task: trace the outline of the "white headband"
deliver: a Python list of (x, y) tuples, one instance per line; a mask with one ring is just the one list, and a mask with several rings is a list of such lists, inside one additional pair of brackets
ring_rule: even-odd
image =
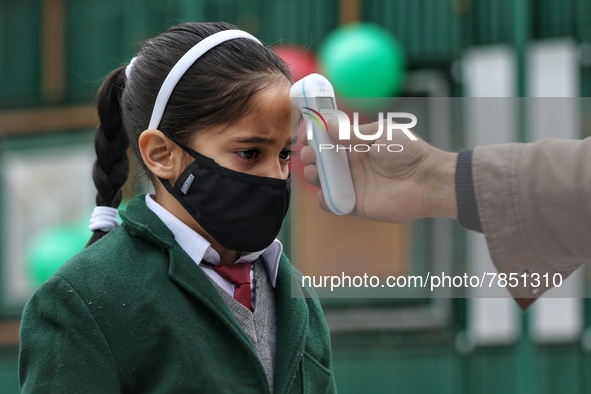
[[(254, 41), (262, 45), (260, 41), (249, 33), (239, 30), (224, 30), (209, 36), (203, 39), (189, 50), (175, 65), (171, 70), (163, 83), (157, 96), (149, 124), (148, 129), (157, 129), (161, 120), (168, 101), (176, 85), (185, 73), (201, 56), (214, 47), (226, 41), (234, 39), (243, 38)], [(134, 63), (132, 59), (130, 66)]]

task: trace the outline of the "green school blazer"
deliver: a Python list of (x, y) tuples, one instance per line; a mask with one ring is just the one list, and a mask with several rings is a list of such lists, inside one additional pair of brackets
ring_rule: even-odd
[[(207, 277), (176, 242), (172, 233), (145, 204), (143, 195), (131, 200), (126, 212), (122, 212), (123, 224), (69, 261), (38, 289), (26, 306), (22, 318), (19, 365), (20, 385), (24, 393), (269, 393), (269, 388), (263, 367), (250, 340)], [(336, 393), (333, 371), (329, 331), (318, 300), (302, 290), (301, 285), (292, 287), (292, 277), (300, 284), (300, 277), (283, 254), (280, 263), (275, 292), (277, 313), (275, 382), (273, 392), (278, 393)]]

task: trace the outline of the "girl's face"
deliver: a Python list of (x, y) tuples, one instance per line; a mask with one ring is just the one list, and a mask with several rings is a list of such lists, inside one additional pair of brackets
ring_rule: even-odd
[(258, 92), (253, 103), (253, 110), (240, 120), (233, 123), (214, 127), (197, 132), (190, 145), (194, 150), (214, 160), (221, 166), (237, 171), (259, 176), (284, 179), (288, 178), (292, 145), (296, 144), (292, 137), (292, 117), (292, 107), (289, 93), (291, 85), (286, 79), (267, 87)]

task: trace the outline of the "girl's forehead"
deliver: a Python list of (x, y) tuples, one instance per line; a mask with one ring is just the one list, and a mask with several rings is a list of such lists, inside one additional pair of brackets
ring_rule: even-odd
[(285, 83), (280, 83), (271, 85), (259, 91), (253, 101), (253, 106), (252, 111), (239, 122), (242, 126), (251, 126), (245, 129), (256, 129), (259, 133), (266, 134), (283, 134), (287, 137), (291, 134), (292, 108), (289, 92), (291, 86), (286, 79)]
[(243, 117), (232, 123), (218, 126), (195, 133), (194, 139), (203, 141), (211, 138), (223, 140), (244, 140), (256, 138), (263, 139), (276, 143), (285, 145), (291, 138), (293, 128), (292, 121), (292, 107), (289, 93), (291, 85), (286, 79), (285, 82), (272, 84), (260, 90), (253, 99), (250, 111)]
[(258, 92), (253, 101), (253, 112), (257, 115), (268, 115), (268, 117), (275, 118), (283, 120), (283, 115), (287, 114), (291, 114), (290, 85), (286, 80), (285, 83), (275, 84), (263, 89)]

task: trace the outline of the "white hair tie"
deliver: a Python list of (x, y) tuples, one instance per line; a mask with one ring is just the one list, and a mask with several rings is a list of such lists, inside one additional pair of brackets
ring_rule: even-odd
[(89, 227), (90, 231), (98, 231), (109, 232), (119, 226), (118, 214), (118, 210), (115, 208), (104, 206), (98, 206), (94, 208), (90, 221)]

